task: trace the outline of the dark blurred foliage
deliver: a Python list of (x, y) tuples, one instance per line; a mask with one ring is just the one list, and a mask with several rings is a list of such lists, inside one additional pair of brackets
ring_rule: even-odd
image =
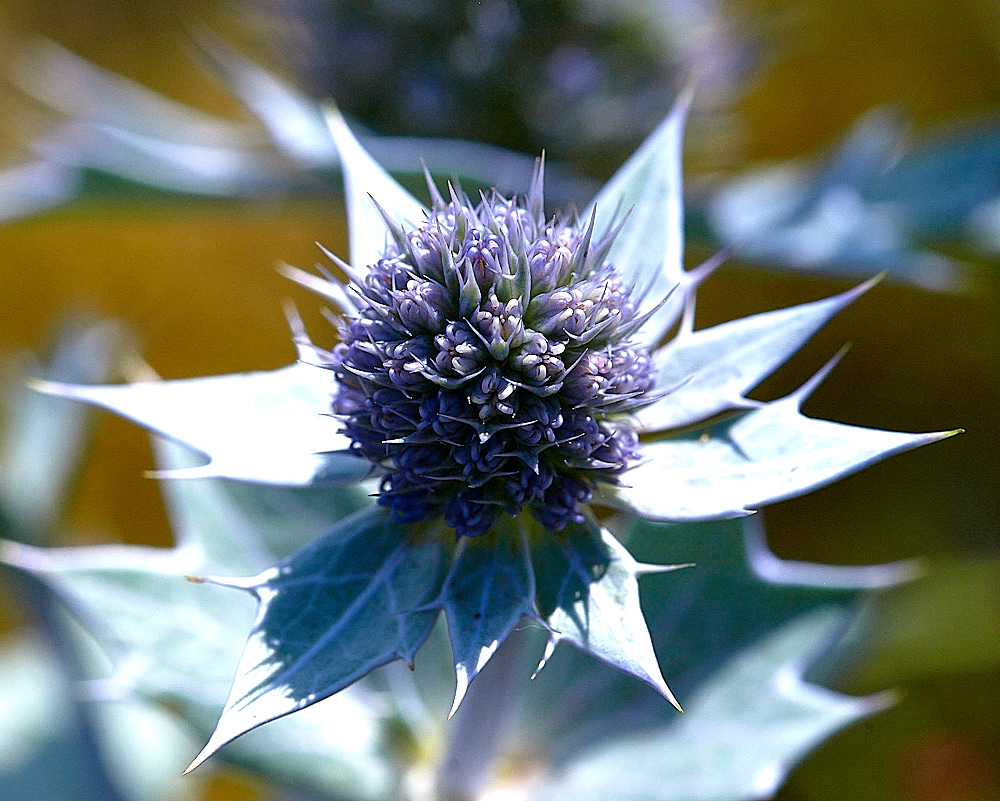
[(544, 149), (556, 160), (573, 158), (605, 171), (620, 162), (665, 114), (683, 78), (675, 49), (665, 46), (666, 28), (643, 19), (650, 10), (643, 5), (579, 3), (562, 0), (384, 0), (378, 3), (355, 0), (262, 0), (261, 6), (277, 16), (298, 21), (287, 29), (286, 51), (314, 94), (336, 98), (342, 109), (384, 134), (456, 137), (489, 142), (532, 154)]

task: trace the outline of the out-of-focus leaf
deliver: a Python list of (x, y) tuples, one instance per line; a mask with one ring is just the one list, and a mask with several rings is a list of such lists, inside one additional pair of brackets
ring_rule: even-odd
[[(12, 645), (9, 666), (17, 679), (19, 669), (31, 664), (31, 675), (18, 686), (8, 687), (5, 700), (16, 706), (28, 700), (28, 709), (0, 711), (14, 717), (13, 726), (32, 729), (34, 714), (48, 723), (50, 736), (0, 781), (0, 792), (10, 791), (13, 798), (74, 798), (110, 801), (142, 796), (136, 785), (119, 777), (99, 747), (98, 725), (92, 711), (81, 703), (71, 684), (81, 676), (83, 660), (76, 646), (78, 636), (49, 589), (35, 580), (2, 570), (2, 577), (17, 594), (19, 605), (47, 638), (46, 649), (29, 640)], [(0, 528), (5, 536), (23, 543), (46, 543), (52, 538), (66, 502), (66, 494), (83, 454), (88, 425), (87, 410), (59, 399), (43, 397), (26, 389), (21, 371), (4, 377), (14, 383), (6, 386), (4, 432), (0, 458)], [(98, 324), (71, 317), (58, 328), (54, 347), (45, 365), (31, 365), (23, 373), (36, 372), (56, 380), (107, 381), (116, 355), (116, 329), (111, 323)], [(19, 752), (18, 742), (0, 744), (0, 751)], [(38, 693), (47, 693), (54, 708), (38, 701)]]
[[(99, 688), (97, 694), (113, 698), (129, 692), (133, 685), (159, 699), (172, 698), (185, 707), (185, 717), (198, 720), (227, 690), (243, 638), (232, 626), (249, 626), (252, 619), (252, 603), (241, 603), (219, 588), (200, 588), (184, 580), (184, 576), (203, 568), (202, 554), (196, 546), (173, 550), (124, 546), (101, 546), (90, 548), (65, 548), (44, 550), (7, 543), (0, 552), (3, 561), (40, 577), (51, 586), (88, 629), (100, 639), (115, 663), (116, 674)], [(202, 643), (190, 635), (194, 630), (206, 638)]]
[(733, 247), (736, 257), (768, 265), (798, 270), (853, 275), (885, 270), (897, 279), (935, 290), (956, 291), (967, 283), (963, 267), (947, 257), (926, 249), (927, 243), (962, 236), (971, 214), (987, 199), (1000, 194), (996, 168), (1000, 160), (1000, 139), (994, 129), (982, 129), (921, 147), (900, 160), (897, 154), (904, 145), (901, 127), (895, 116), (879, 108), (860, 119), (839, 149), (820, 166), (796, 162), (760, 169), (721, 186), (701, 210), (710, 229), (719, 242)]
[(729, 409), (760, 405), (745, 398), (745, 394), (781, 365), (835, 315), (869, 289), (874, 282), (870, 281), (843, 294), (815, 302), (740, 319), (696, 332), (692, 330), (692, 319), (687, 315), (677, 335), (654, 356), (658, 372), (657, 385), (666, 388), (669, 394), (636, 414), (645, 431), (684, 427)]
[(135, 183), (152, 186), (164, 191), (192, 195), (234, 197), (252, 197), (270, 193), (291, 183), (291, 176), (280, 167), (275, 156), (228, 147), (172, 141), (126, 129), (101, 125), (90, 121), (64, 122), (34, 144), (34, 149), (51, 163), (80, 171), (96, 171), (118, 176)]
[(106, 408), (207, 455), (210, 461), (204, 465), (159, 473), (163, 477), (191, 478), (216, 477), (293, 486), (361, 481), (371, 473), (370, 463), (347, 452), (351, 441), (340, 432), (340, 423), (328, 413), (333, 384), (330, 371), (300, 363), (279, 370), (175, 381), (152, 381), (116, 386), (83, 386), (51, 382), (38, 382), (35, 387), (51, 395), (70, 398)]
[(628, 472), (622, 486), (606, 492), (603, 497), (612, 505), (621, 506), (651, 520), (702, 520), (722, 516), (741, 516), (768, 503), (797, 496), (889, 456), (958, 433), (907, 434), (857, 427), (804, 417), (798, 408), (836, 362), (831, 363), (794, 394), (719, 422), (646, 444), (642, 451), (648, 460)]
[[(87, 410), (79, 405), (29, 391), (22, 383), (23, 376), (12, 379), (17, 385), (11, 387), (0, 453), (0, 507), (16, 531), (8, 535), (26, 541), (35, 541), (49, 535), (62, 510), (67, 488), (78, 466), (87, 430)], [(87, 324), (82, 321), (68, 321), (58, 334), (58, 339), (49, 360), (38, 371), (45, 380), (73, 382), (102, 382), (109, 377), (117, 332), (112, 324)]]
[(94, 768), (79, 740), (78, 722), (74, 718), (70, 699), (72, 690), (57, 659), (41, 642), (23, 637), (5, 641), (0, 649), (0, 791), (0, 797), (30, 801), (76, 798), (99, 801), (99, 796), (92, 781)]
[(872, 600), (856, 627), (867, 646), (850, 661), (857, 663), (851, 673), (852, 684), (868, 687), (890, 686), (926, 676), (997, 669), (1000, 665), (1000, 570), (1000, 558), (982, 555), (929, 559), (922, 562), (923, 574), (919, 579), (896, 588)]
[(135, 801), (185, 801), (203, 798), (204, 784), (198, 781), (188, 784), (181, 774), (186, 760), (196, 743), (192, 729), (166, 708), (145, 700), (131, 698), (105, 704), (95, 704), (95, 717), (109, 765), (109, 769), (129, 798)]
[[(137, 196), (159, 203), (198, 196), (248, 198), (280, 192), (329, 192), (330, 170), (339, 167), (339, 156), (322, 104), (245, 58), (210, 33), (199, 31), (198, 42), (211, 67), (262, 125), (233, 122), (184, 105), (86, 61), (53, 42), (42, 39), (29, 40), (14, 48), (4, 64), (4, 77), (22, 92), (44, 106), (57, 119), (42, 136), (33, 134), (27, 144), (40, 159), (0, 174), (0, 221), (14, 219), (77, 200), (96, 196), (105, 201), (120, 195), (133, 205)], [(525, 189), (532, 173), (533, 156), (471, 141), (409, 137), (368, 136), (365, 144), (386, 168), (402, 174), (417, 175), (422, 159), (432, 173), (458, 177), (511, 194)], [(560, 201), (581, 202), (595, 192), (595, 184), (550, 161), (547, 193)]]
[(1000, 198), (1000, 124), (995, 119), (957, 125), (924, 139), (874, 177), (864, 195), (874, 203), (891, 203), (899, 206), (902, 218), (910, 233), (919, 241), (962, 239), (967, 235), (970, 215), (983, 204)]
[(82, 177), (77, 170), (66, 166), (42, 161), (35, 161), (0, 171), (0, 223), (31, 215), (65, 203), (73, 199), (79, 191), (82, 183)]
[(46, 132), (28, 142), (33, 151), (45, 160), (51, 170), (62, 170), (74, 185), (65, 200), (76, 193), (83, 170), (97, 170), (176, 192), (228, 196), (254, 196), (290, 183), (290, 175), (258, 130), (188, 107), (84, 60), (50, 40), (37, 38), (23, 41), (3, 54), (4, 77), (23, 93), (45, 107), (56, 119)]
[(235, 124), (172, 100), (120, 75), (104, 69), (76, 55), (52, 40), (37, 37), (19, 41), (16, 47), (6, 48), (3, 55), (4, 77), (27, 95), (70, 119), (91, 120), (103, 126), (120, 128), (151, 137), (162, 137), (199, 145), (237, 147), (248, 144), (247, 131)]
[(804, 655), (809, 653), (843, 617), (836, 609), (819, 609), (799, 617), (727, 659), (694, 693), (683, 716), (667, 728), (628, 736), (574, 758), (534, 795), (540, 799), (651, 801), (745, 801), (772, 797), (795, 762), (832, 732), (880, 708), (879, 700), (851, 698), (805, 683), (802, 678)]
[[(337, 488), (336, 492), (325, 486), (296, 488), (257, 484), (229, 480), (195, 481), (163, 481), (161, 486), (175, 538), (180, 548), (190, 547), (202, 552), (207, 571), (247, 575), (261, 571), (303, 546), (328, 529), (331, 525), (370, 503), (371, 486), (367, 483)], [(167, 470), (182, 470), (201, 461), (199, 457), (182, 446), (166, 441), (153, 439), (158, 463)]]
[[(324, 171), (338, 166), (340, 159), (320, 103), (241, 55), (213, 34), (199, 30), (197, 40), (213, 69), (219, 72), (227, 87), (267, 128), (276, 147), (306, 168)], [(453, 177), (495, 189), (506, 195), (524, 192), (532, 175), (535, 156), (480, 142), (443, 138), (375, 135), (363, 127), (352, 123), (366, 149), (385, 170), (402, 175), (417, 175), (422, 160), (432, 174)], [(547, 164), (546, 195), (560, 202), (581, 202), (596, 192), (597, 184), (551, 161)]]
[[(338, 160), (333, 140), (353, 140), (337, 114), (325, 127), (321, 105), (209, 36), (202, 36), (203, 51), (231, 88), (263, 125), (242, 125), (192, 109), (87, 62), (52, 42), (37, 39), (19, 46), (4, 66), (8, 81), (63, 119), (30, 144), (42, 160), (0, 176), (0, 219), (10, 219), (77, 198), (86, 175), (94, 170), (170, 192), (231, 197), (251, 197), (276, 191), (323, 191)], [(905, 144), (899, 117), (878, 108), (861, 119), (838, 149), (817, 166), (798, 161), (744, 175), (714, 190), (707, 202), (689, 204), (692, 237), (733, 248), (738, 257), (769, 267), (864, 276), (883, 269), (897, 279), (940, 290), (958, 290), (967, 283), (963, 266), (926, 248), (927, 243), (964, 239), (992, 251), (999, 240), (995, 209), (999, 195), (1000, 133), (992, 121), (940, 136), (899, 155)], [(634, 269), (651, 289), (643, 299), (643, 311), (655, 305), (683, 278), (679, 160), (659, 161), (641, 148), (597, 197), (599, 234), (615, 214), (633, 210), (625, 226), (643, 229), (647, 246), (638, 253), (612, 252), (619, 269)], [(470, 142), (402, 137), (366, 137), (366, 144), (384, 167), (412, 175), (422, 157), (433, 173), (462, 176), (509, 193), (524, 190), (532, 157)], [(590, 183), (550, 164), (549, 195), (579, 203), (591, 193)], [(681, 105), (654, 136), (663, 153), (680, 146)], [(666, 330), (679, 309), (684, 292), (678, 292), (655, 315), (648, 342)], [(668, 186), (678, 197), (665, 218), (653, 220), (644, 211)], [(407, 197), (405, 218), (420, 222), (419, 204)], [(354, 192), (360, 216), (372, 212), (366, 194)], [(352, 252), (352, 261), (361, 269), (372, 255)], [(373, 232), (382, 233), (377, 215), (371, 218)], [(32, 170), (33, 180), (23, 180), (22, 170)]]
[[(107, 797), (103, 789), (92, 782), (97, 768), (91, 752), (81, 739), (80, 721), (74, 717), (75, 689), (65, 675), (64, 667), (52, 651), (31, 635), (22, 635), (0, 643), (0, 798), (22, 801), (104, 801)], [(185, 752), (191, 748), (191, 739), (166, 712), (132, 701), (104, 706), (95, 716), (95, 724), (107, 745), (107, 768), (128, 801), (182, 801), (199, 796), (204, 787), (199, 780), (187, 784), (179, 778)]]
[(224, 41), (209, 31), (200, 29), (196, 34), (196, 40), (212, 69), (220, 74), (231, 92), (264, 124), (278, 148), (304, 166), (327, 168), (337, 165), (339, 160), (336, 148), (320, 104), (258, 65), (242, 57)]

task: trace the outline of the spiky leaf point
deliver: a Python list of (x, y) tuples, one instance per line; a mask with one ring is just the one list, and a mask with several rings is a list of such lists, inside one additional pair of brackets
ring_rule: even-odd
[(293, 486), (358, 482), (372, 473), (370, 464), (346, 451), (351, 441), (340, 432), (340, 423), (327, 414), (331, 387), (330, 372), (301, 362), (281, 370), (172, 381), (154, 381), (112, 386), (82, 386), (38, 381), (33, 386), (49, 394), (75, 399), (114, 411), (154, 432), (184, 444), (208, 456), (208, 464), (175, 471), (159, 472), (158, 477), (215, 477)]
[[(694, 92), (689, 86), (683, 93), (668, 116), (601, 189), (582, 216), (585, 220), (596, 210), (595, 228), (598, 236), (613, 228), (617, 215), (628, 214), (608, 254), (608, 260), (618, 266), (626, 280), (645, 294), (637, 308), (640, 315), (652, 310), (678, 286), (685, 286), (691, 282), (683, 268), (683, 209), (681, 153), (684, 125)], [(684, 292), (675, 293), (659, 308), (639, 335), (639, 339), (647, 348), (657, 345), (675, 321), (683, 305)]]
[(524, 523), (522, 519), (519, 527), (515, 522), (480, 538), (462, 538), (457, 556), (445, 582), (438, 602), (445, 612), (453, 651), (456, 674), (456, 691), (449, 717), (455, 713), (464, 697), (470, 684), (499, 646), (523, 618), (535, 615), (535, 581)]
[(540, 670), (558, 643), (565, 640), (591, 655), (649, 685), (678, 709), (679, 704), (663, 679), (639, 602), (638, 577), (641, 573), (674, 569), (640, 565), (610, 533), (591, 519), (582, 524), (570, 524), (559, 534), (546, 534), (533, 552), (538, 584), (538, 611), (549, 629), (549, 640)]
[(667, 393), (660, 401), (638, 411), (636, 416), (644, 430), (652, 432), (687, 426), (724, 411), (759, 406), (760, 402), (747, 400), (745, 395), (797, 351), (836, 314), (871, 288), (878, 281), (878, 277), (840, 295), (814, 302), (743, 318), (698, 331), (693, 330), (693, 295), (689, 297), (688, 306), (678, 334), (655, 354), (654, 360), (658, 373), (658, 386)]
[(195, 768), (225, 744), (253, 728), (308, 706), (341, 690), (387, 662), (400, 658), (410, 662), (433, 628), (437, 612), (428, 606), (439, 592), (449, 558), (439, 528), (404, 530), (382, 509), (369, 509), (350, 517), (273, 568), (252, 579), (209, 579), (205, 580), (250, 591), (259, 601), (257, 617), (249, 635), (225, 709), (208, 743), (187, 770)]
[(802, 402), (834, 365), (836, 358), (808, 382), (789, 396), (718, 422), (644, 445), (643, 454), (649, 459), (629, 472), (625, 484), (603, 494), (604, 501), (651, 520), (693, 521), (746, 515), (768, 503), (801, 495), (894, 454), (954, 435), (957, 431), (922, 434), (908, 434), (857, 427), (804, 417), (799, 410)]
[(426, 209), (393, 179), (361, 146), (336, 108), (328, 105), (325, 110), (329, 129), (339, 153), (344, 177), (350, 241), (350, 262), (359, 271), (378, 261), (385, 249), (386, 231), (382, 216), (372, 199), (394, 220), (413, 229), (426, 218)]

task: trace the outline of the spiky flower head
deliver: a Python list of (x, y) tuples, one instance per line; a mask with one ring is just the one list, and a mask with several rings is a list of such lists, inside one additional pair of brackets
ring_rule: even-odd
[[(642, 681), (671, 701), (639, 603), (638, 577), (668, 568), (639, 563), (616, 538), (613, 528), (637, 519), (679, 522), (734, 517), (820, 486), (879, 459), (948, 435), (884, 432), (806, 418), (799, 407), (834, 362), (790, 396), (764, 403), (746, 395), (869, 285), (827, 299), (695, 331), (694, 291), (713, 266), (683, 269), (680, 146), (688, 95), (603, 188), (582, 216), (544, 217), (540, 166), (525, 198), (483, 197), (476, 203), (454, 188), (447, 203), (429, 181), (433, 204), (427, 210), (371, 159), (336, 112), (328, 118), (345, 177), (351, 264), (338, 261), (350, 285), (288, 267), (285, 273), (338, 306), (341, 341), (331, 352), (313, 346), (296, 315), (290, 315), (300, 360), (282, 370), (188, 380), (90, 387), (45, 383), (48, 392), (107, 407), (207, 456), (207, 464), (169, 468), (158, 475), (179, 478), (218, 477), (288, 488), (313, 487), (328, 504), (340, 485), (356, 484), (376, 472), (382, 482), (377, 504), (346, 490), (342, 500), (363, 507), (256, 577), (205, 579), (254, 593), (260, 607), (220, 722), (194, 765), (245, 731), (323, 699), (394, 658), (412, 659), (444, 611), (457, 672), (454, 708), (500, 645), (528, 617), (547, 637), (542, 663), (559, 642), (568, 642)], [(588, 501), (621, 511), (617, 520), (587, 513)]]
[(495, 192), (474, 205), (461, 190), (452, 189), (447, 203), (428, 179), (434, 203), (423, 224), (408, 232), (386, 215), (390, 238), (382, 258), (350, 286), (359, 309), (355, 319), (341, 323), (341, 341), (328, 361), (339, 382), (332, 410), (344, 417), (352, 448), (385, 470), (379, 500), (400, 523), (418, 522), (441, 515), (459, 536), (479, 536), (490, 530), (498, 513), (516, 517), (526, 507), (548, 530), (561, 530), (569, 520), (583, 522), (579, 506), (589, 501), (597, 483), (613, 484), (638, 459), (638, 440), (630, 413), (650, 401), (655, 376), (647, 350), (629, 339), (641, 322), (629, 288), (606, 259), (615, 232), (594, 239), (594, 216), (584, 226), (575, 215), (545, 219), (542, 200), (543, 168), (540, 160), (527, 197), (508, 199)]

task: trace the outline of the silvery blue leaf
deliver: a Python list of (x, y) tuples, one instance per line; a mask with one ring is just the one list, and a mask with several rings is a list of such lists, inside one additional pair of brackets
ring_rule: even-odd
[(366, 478), (372, 470), (369, 463), (346, 452), (351, 441), (339, 432), (340, 423), (329, 414), (329, 399), (333, 389), (329, 371), (304, 364), (296, 364), (279, 370), (172, 381), (153, 381), (113, 386), (82, 386), (38, 381), (36, 387), (50, 394), (84, 401), (113, 411), (161, 435), (184, 444), (210, 458), (206, 465), (158, 474), (162, 477), (219, 477), (292, 486), (353, 482)]
[(685, 704), (687, 711), (670, 726), (630, 735), (575, 757), (532, 795), (538, 799), (593, 801), (747, 801), (772, 797), (792, 767), (810, 749), (837, 730), (885, 706), (885, 697), (852, 698), (804, 682), (803, 674), (808, 665), (807, 655), (844, 614), (839, 609), (827, 607), (802, 615), (729, 657)]
[(792, 395), (716, 423), (644, 445), (643, 454), (648, 460), (623, 475), (623, 486), (603, 494), (606, 501), (652, 520), (698, 520), (747, 514), (765, 504), (799, 495), (858, 470), (888, 456), (951, 436), (958, 431), (923, 434), (908, 434), (857, 427), (804, 417), (798, 409), (802, 401), (832, 367), (832, 363)]
[[(18, 374), (13, 380), (12, 398), (5, 400), (3, 437), (0, 441), (0, 507), (2, 514), (16, 530), (15, 539), (39, 544), (52, 535), (66, 500), (67, 493), (82, 460), (89, 429), (90, 413), (85, 407), (30, 391), (24, 384), (25, 374)], [(44, 367), (32, 364), (24, 366), (24, 373), (37, 369), (36, 376), (52, 381), (78, 381), (89, 382), (109, 380), (115, 361), (118, 331), (112, 323), (92, 324), (82, 320), (68, 319), (58, 332), (57, 343)]]
[(663, 679), (639, 602), (638, 576), (643, 573), (665, 571), (673, 568), (639, 564), (610, 533), (593, 522), (568, 525), (565, 530), (537, 544), (532, 554), (538, 583), (538, 605), (541, 618), (549, 626), (550, 638), (541, 667), (563, 639), (593, 656), (649, 685), (675, 706), (679, 705)]
[(275, 144), (284, 152), (306, 167), (324, 168), (337, 165), (338, 157), (330, 132), (318, 103), (254, 62), (244, 58), (223, 40), (206, 30), (195, 31), (197, 41), (215, 69), (220, 72), (227, 86), (249, 110), (253, 112), (268, 130)]
[(349, 229), (350, 262), (356, 270), (363, 271), (382, 257), (386, 242), (386, 224), (373, 200), (393, 219), (407, 228), (415, 228), (426, 219), (426, 211), (423, 205), (402, 187), (364, 150), (348, 127), (339, 111), (330, 106), (327, 110), (327, 123), (340, 156), (344, 180)]
[(247, 147), (251, 140), (250, 132), (240, 125), (181, 103), (78, 56), (52, 40), (38, 37), (19, 41), (15, 57), (8, 58), (4, 77), (27, 95), (69, 119), (90, 121), (99, 126), (127, 130), (142, 136), (200, 145), (239, 148)]
[(397, 658), (412, 662), (415, 652), (431, 633), (438, 611), (429, 605), (439, 595), (449, 558), (440, 527), (408, 530), (393, 522), (385, 510), (376, 507), (351, 516), (271, 569), (250, 580), (213, 578), (208, 581), (249, 591), (259, 600), (258, 614), (246, 644), (226, 706), (211, 738), (189, 768), (195, 768), (226, 743), (262, 724), (295, 712), (338, 692), (376, 668)]
[[(677, 102), (670, 114), (602, 188), (581, 217), (588, 220), (595, 205), (597, 212), (595, 231), (598, 238), (627, 215), (608, 257), (627, 281), (643, 294), (638, 307), (640, 314), (648, 312), (664, 300), (673, 289), (688, 282), (683, 269), (683, 210), (681, 153), (684, 124), (693, 93), (687, 89)], [(683, 292), (674, 292), (666, 303), (656, 311), (637, 336), (644, 345), (651, 347), (658, 343), (673, 323), (683, 305)]]
[(463, 538), (459, 543), (457, 555), (443, 586), (440, 603), (445, 612), (455, 663), (457, 683), (451, 715), (457, 710), (471, 682), (522, 618), (535, 615), (535, 583), (526, 531), (512, 523), (509, 527), (475, 538)]
[(41, 160), (37, 160), (0, 170), (0, 222), (5, 222), (52, 208), (73, 200), (82, 189), (83, 179), (81, 172), (73, 167)]
[[(87, 742), (86, 725), (75, 713), (79, 700), (78, 684), (66, 676), (62, 659), (54, 652), (49, 638), (23, 630), (0, 637), (0, 798), (22, 801), (47, 801), (51, 799), (82, 801), (192, 801), (203, 796), (205, 788), (203, 782), (186, 783), (179, 775), (192, 745), (189, 729), (173, 715), (148, 703), (134, 699), (87, 710), (87, 717), (101, 737), (102, 755), (115, 782), (95, 781), (99, 775), (94, 765), (95, 742)], [(143, 748), (135, 749), (136, 740), (143, 742)]]
[(758, 406), (757, 402), (747, 400), (744, 395), (790, 357), (837, 313), (869, 289), (879, 279), (874, 279), (842, 294), (811, 303), (743, 318), (698, 331), (691, 330), (692, 315), (686, 315), (678, 335), (655, 354), (654, 360), (658, 370), (657, 385), (669, 394), (654, 404), (639, 411), (636, 416), (645, 431), (654, 431), (687, 426), (726, 410)]

